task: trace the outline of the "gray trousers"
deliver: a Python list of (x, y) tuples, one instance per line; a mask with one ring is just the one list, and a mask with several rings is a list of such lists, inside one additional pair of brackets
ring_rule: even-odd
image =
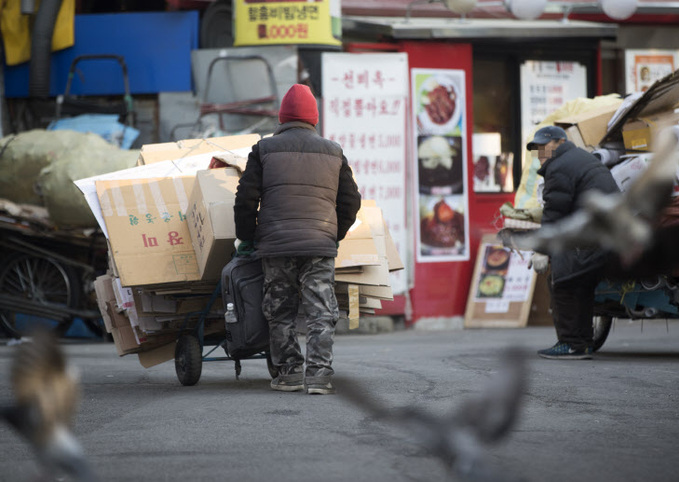
[[(338, 307), (334, 289), (334, 258), (326, 257), (263, 257), (262, 261), (264, 276), (263, 312), (269, 323), (271, 353), (273, 364), (277, 366), (281, 375), (305, 372), (306, 377), (317, 377), (322, 381), (332, 376), (333, 342), (335, 327), (339, 317)], [(306, 343), (306, 368), (304, 371), (304, 359), (297, 339), (296, 320), (300, 307), (305, 319), (307, 328)]]

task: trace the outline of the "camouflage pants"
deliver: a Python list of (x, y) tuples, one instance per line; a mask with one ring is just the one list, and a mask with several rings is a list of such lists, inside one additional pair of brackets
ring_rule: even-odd
[(278, 368), (281, 374), (301, 373), (304, 369), (304, 359), (297, 338), (296, 321), (300, 306), (305, 319), (307, 328), (306, 343), (306, 377), (332, 377), (333, 343), (334, 333), (339, 314), (334, 288), (334, 258), (326, 257), (266, 257), (262, 259), (264, 275), (264, 293), (262, 305), (263, 312), (269, 323), (272, 361)]

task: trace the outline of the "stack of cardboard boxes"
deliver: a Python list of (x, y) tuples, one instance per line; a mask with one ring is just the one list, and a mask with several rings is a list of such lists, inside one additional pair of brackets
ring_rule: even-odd
[[(640, 93), (624, 102), (604, 108), (587, 110), (577, 115), (559, 119), (555, 124), (565, 129), (569, 139), (577, 145), (600, 156), (603, 162), (609, 167), (621, 190), (626, 190), (647, 166), (653, 156), (654, 143), (662, 130), (673, 127), (679, 127), (679, 70), (655, 82), (644, 94)], [(679, 183), (675, 181), (675, 196), (679, 195)]]
[[(109, 272), (96, 280), (95, 285), (99, 306), (108, 332), (112, 334), (119, 356), (137, 352), (143, 366), (150, 366), (173, 358), (175, 341), (180, 331), (195, 327), (202, 316), (205, 334), (224, 332), (221, 295), (216, 288), (223, 268), (234, 252), (235, 231), (233, 208), (238, 181), (248, 152), (260, 136), (246, 135), (143, 146), (140, 152), (138, 167), (76, 182), (85, 195), (107, 238), (109, 246)], [(350, 327), (358, 327), (359, 313), (372, 313), (381, 306), (381, 300), (393, 300), (388, 272), (404, 268), (379, 208), (372, 201), (364, 201), (355, 224), (341, 244), (336, 262), (337, 296), (341, 309), (350, 321)], [(227, 157), (232, 167), (208, 170), (210, 163)]]

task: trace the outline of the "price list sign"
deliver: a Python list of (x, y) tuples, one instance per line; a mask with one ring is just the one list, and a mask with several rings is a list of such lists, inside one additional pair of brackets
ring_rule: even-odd
[[(406, 105), (408, 86), (407, 54), (398, 53), (378, 54), (324, 53), (322, 57), (323, 112), (323, 133), (325, 137), (340, 144), (353, 170), (363, 199), (376, 200), (377, 206), (382, 209), (385, 221), (403, 260), (407, 260), (406, 205)], [(395, 295), (407, 290), (407, 266), (406, 269), (392, 273), (392, 288)]]

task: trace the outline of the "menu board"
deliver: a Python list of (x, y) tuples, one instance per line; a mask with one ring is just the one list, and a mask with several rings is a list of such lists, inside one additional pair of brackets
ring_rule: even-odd
[(537, 276), (533, 270), (528, 268), (531, 252), (511, 250), (498, 242), (496, 235), (485, 235), (482, 239), (479, 248), (465, 315), (465, 327), (526, 327), (530, 313)]

